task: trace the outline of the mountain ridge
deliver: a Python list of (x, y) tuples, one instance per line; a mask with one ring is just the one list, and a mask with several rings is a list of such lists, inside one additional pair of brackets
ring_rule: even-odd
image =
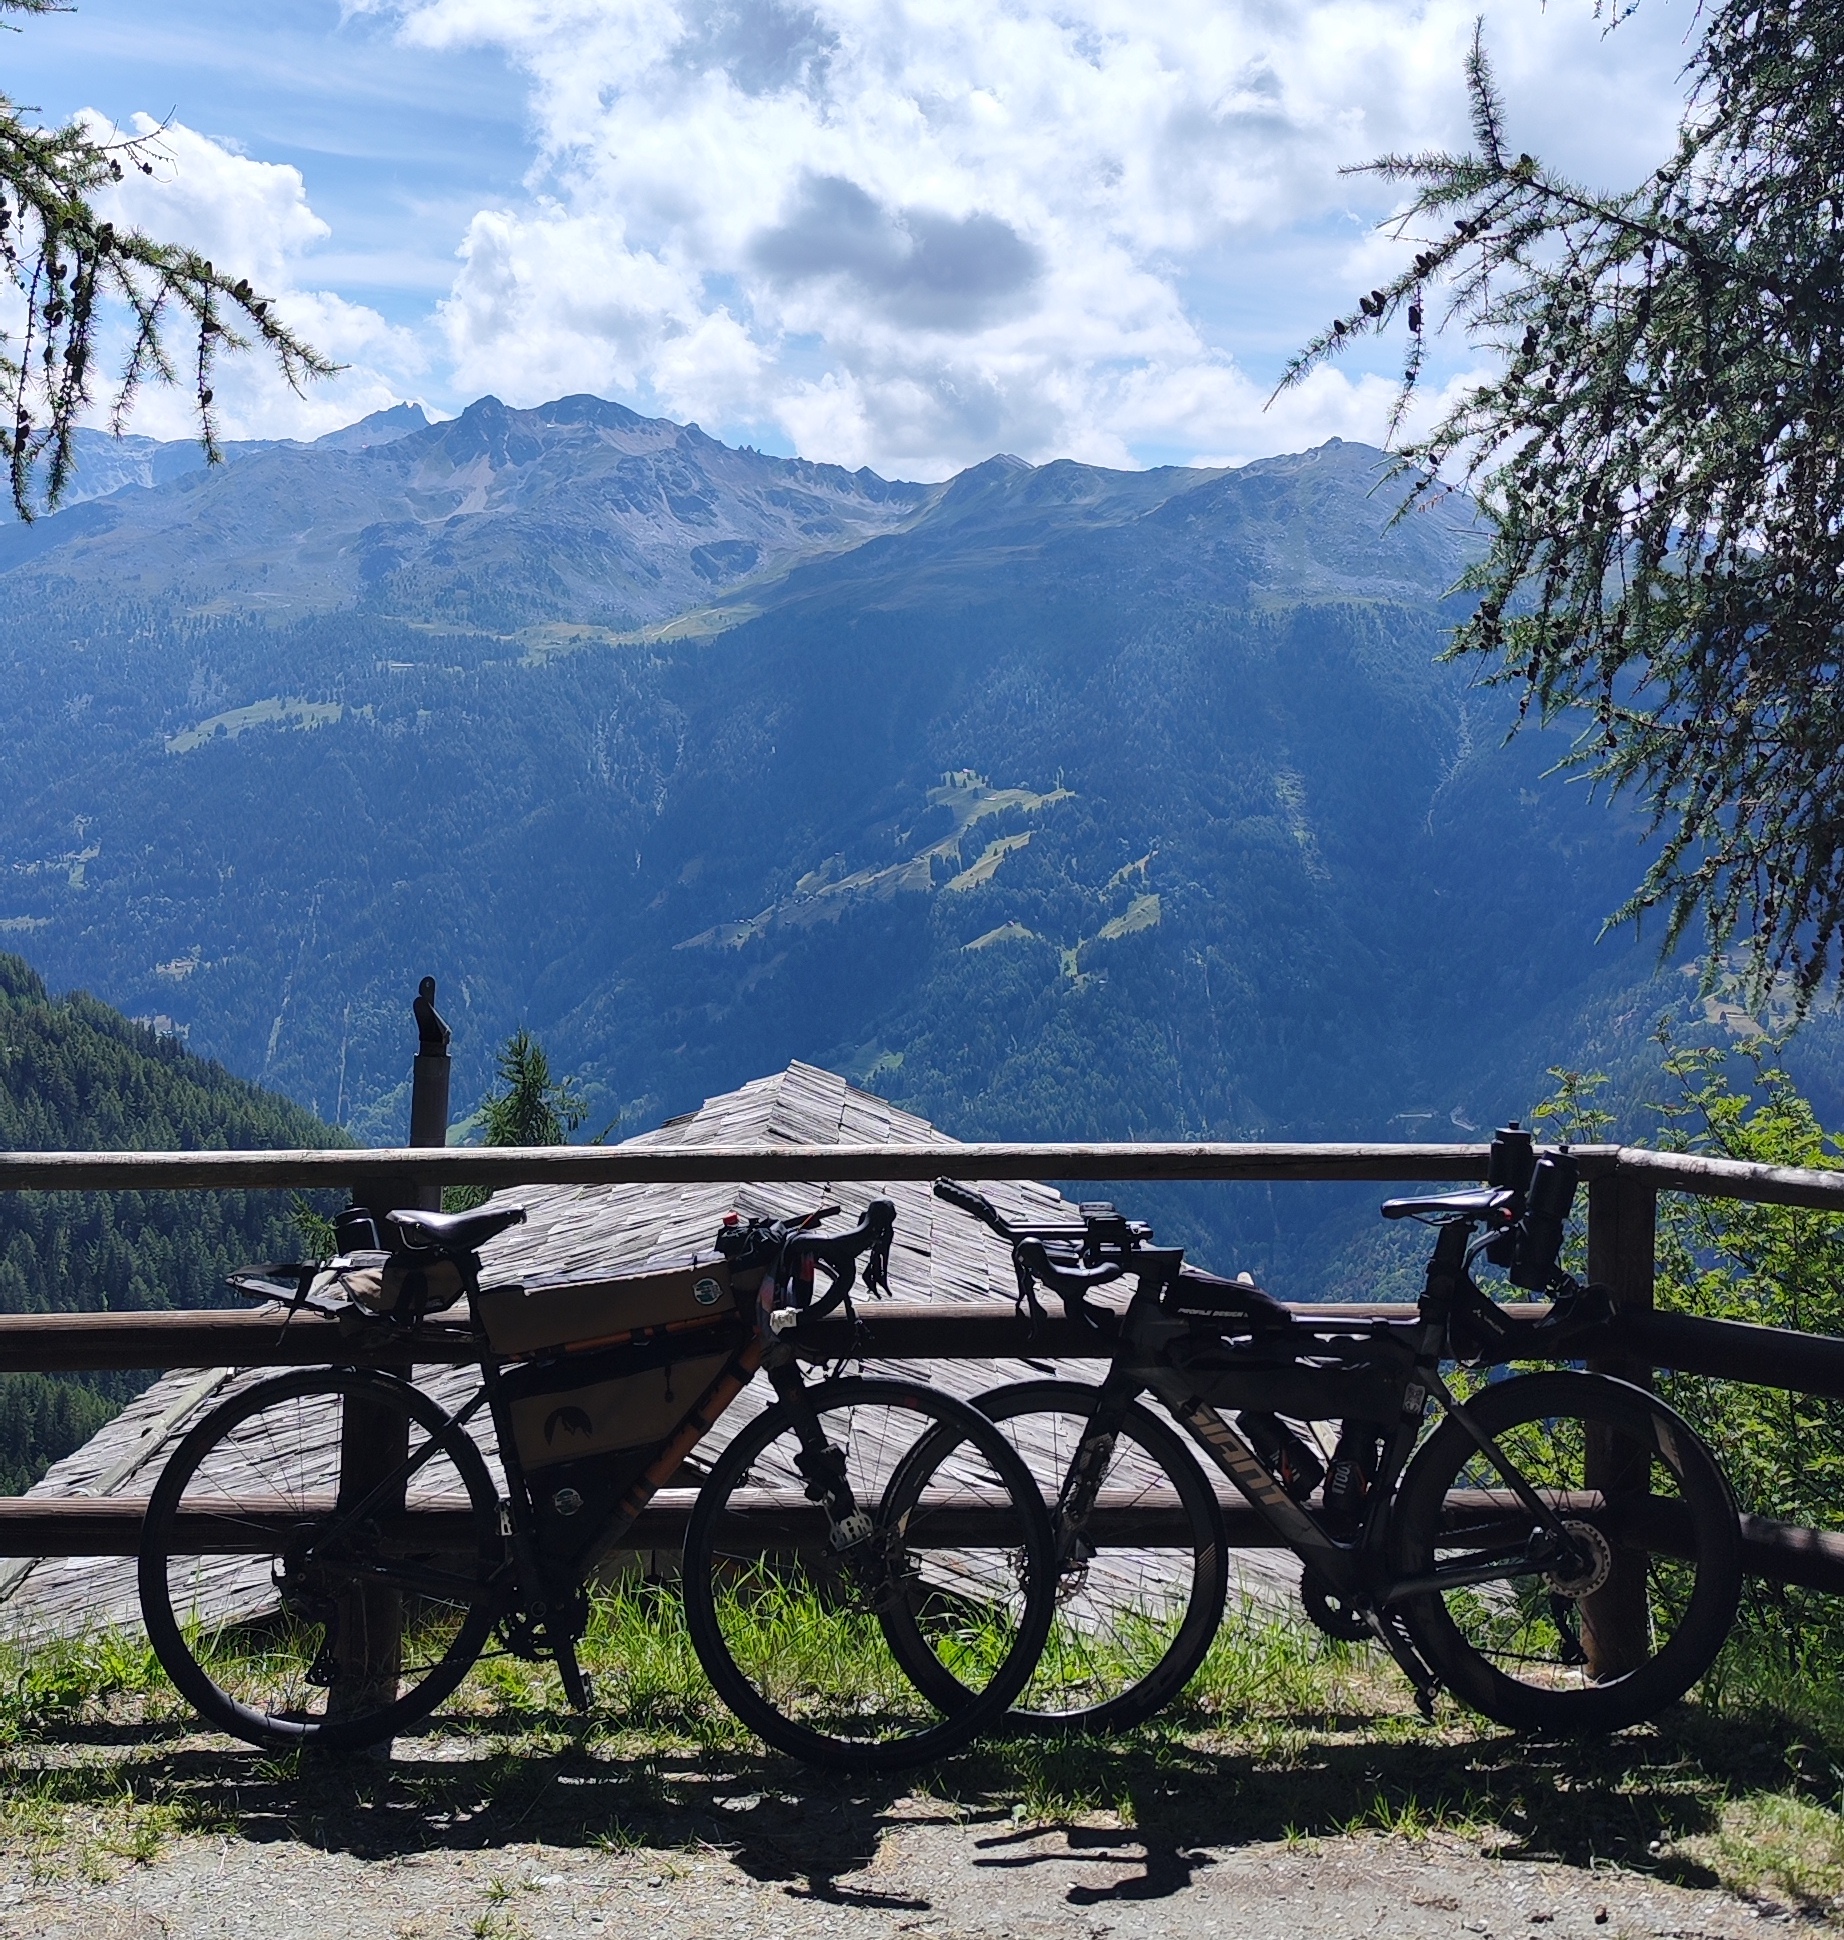
[(301, 613), (358, 609), (471, 622), (569, 621), (635, 628), (669, 619), (722, 587), (779, 570), (795, 558), (850, 544), (922, 510), (936, 489), (725, 446), (694, 427), (643, 417), (616, 403), (578, 395), (523, 411), (483, 397), (452, 420), (411, 426), (377, 441), (356, 439), (375, 418), (305, 445), (281, 441), (236, 449), (225, 467), (179, 466), (137, 493), (117, 488), (23, 527), (0, 528), (0, 580), (15, 597), (79, 592), (88, 600), (163, 600), (191, 612)]

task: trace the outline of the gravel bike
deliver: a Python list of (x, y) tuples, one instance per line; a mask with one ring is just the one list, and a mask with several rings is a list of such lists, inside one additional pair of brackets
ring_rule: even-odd
[[(1083, 1205), (1079, 1224), (1011, 1226), (982, 1195), (943, 1179), (935, 1194), (981, 1220), (1011, 1246), (1021, 1305), (1036, 1314), (1040, 1286), (1110, 1344), (1111, 1368), (1099, 1386), (1051, 1379), (1006, 1386), (976, 1398), (1029, 1458), (1051, 1505), (1060, 1579), (1058, 1620), (1015, 1716), (1041, 1731), (1119, 1729), (1152, 1715), (1185, 1685), (1210, 1649), (1226, 1599), (1226, 1517), (1194, 1446), (1301, 1564), (1300, 1597), (1311, 1620), (1334, 1638), (1379, 1640), (1410, 1680), (1425, 1714), (1442, 1685), (1466, 1705), (1512, 1727), (1563, 1732), (1611, 1730), (1646, 1718), (1683, 1695), (1712, 1662), (1734, 1622), (1742, 1549), (1736, 1504), (1714, 1456), (1680, 1415), (1647, 1390), (1603, 1375), (1562, 1369), (1485, 1381), (1463, 1400), (1447, 1378), (1453, 1363), (1495, 1374), (1514, 1361), (1570, 1359), (1611, 1309), (1604, 1289), (1583, 1286), (1557, 1264), (1577, 1171), (1566, 1150), (1539, 1152), (1515, 1124), (1497, 1134), (1486, 1187), (1387, 1202), (1383, 1217), (1426, 1221), (1438, 1229), (1414, 1319), (1297, 1316), (1249, 1282), (1202, 1274), (1108, 1204)], [(1512, 1285), (1553, 1296), (1546, 1317), (1507, 1315), (1473, 1277), (1481, 1260), (1507, 1267)], [(1125, 1277), (1135, 1288), (1123, 1311), (1093, 1301), (1093, 1290)], [(943, 1704), (954, 1697), (935, 1668), (911, 1659), (912, 1675)], [(1191, 1446), (1139, 1399), (1156, 1398)]]
[[(685, 1533), (682, 1596), (692, 1644), (718, 1695), (768, 1743), (817, 1764), (873, 1771), (945, 1755), (1000, 1718), (1023, 1688), (1054, 1618), (1055, 1573), (1048, 1514), (1027, 1467), (995, 1424), (956, 1399), (914, 1381), (804, 1378), (790, 1324), (847, 1302), (862, 1257), (870, 1290), (884, 1284), (895, 1208), (879, 1199), (849, 1231), (817, 1232), (831, 1206), (794, 1220), (728, 1220), (711, 1253), (665, 1271), (598, 1283), (481, 1287), (479, 1247), (525, 1217), (518, 1207), (389, 1214), (395, 1247), (345, 1253), (327, 1272), (296, 1268), (295, 1301), (360, 1302), (401, 1322), (465, 1298), (479, 1383), (452, 1412), (407, 1379), (349, 1366), (251, 1380), (195, 1425), (168, 1459), (150, 1500), (139, 1557), (139, 1594), (152, 1647), (179, 1689), (211, 1723), (258, 1744), (356, 1750), (384, 1742), (430, 1715), (488, 1649), (553, 1660), (577, 1709), (591, 1703), (576, 1651), (588, 1618), (587, 1584), (662, 1487), (684, 1481), (694, 1451), (760, 1368), (776, 1400), (740, 1427), (702, 1478)], [(468, 1428), (484, 1414), (498, 1446), (497, 1477)], [(911, 1680), (917, 1664), (954, 1697), (944, 1710)], [(272, 1268), (237, 1277), (247, 1291), (277, 1291)]]

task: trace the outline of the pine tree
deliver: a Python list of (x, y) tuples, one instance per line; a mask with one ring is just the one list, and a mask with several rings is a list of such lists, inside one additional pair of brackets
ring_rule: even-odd
[[(154, 172), (157, 136), (100, 142), (78, 123), (48, 129), (31, 126), (12, 99), (0, 93), (0, 267), (15, 296), (0, 324), (0, 456), (7, 464), (13, 505), (22, 519), (58, 505), (74, 468), (72, 435), (98, 391), (96, 327), (112, 302), (122, 306), (131, 326), (129, 351), (107, 386), (112, 426), (118, 433), (145, 382), (189, 383), (207, 460), (221, 458), (212, 379), (219, 354), (263, 346), (295, 388), (337, 369), (279, 319), (271, 300), (189, 248), (119, 229), (98, 214), (94, 198), (131, 169)], [(64, 10), (60, 0), (0, 0), (0, 12), (40, 14)], [(175, 358), (174, 339), (187, 341), (184, 379)]]
[(1732, 939), (1748, 941), (1756, 993), (1784, 971), (1807, 1004), (1844, 951), (1844, 240), (1844, 12), (1829, 0), (1713, 0), (1701, 10), (1676, 152), (1628, 193), (1597, 194), (1513, 149), (1482, 39), (1476, 34), (1467, 72), (1474, 152), (1384, 156), (1359, 170), (1408, 189), (1408, 204), (1387, 226), (1418, 249), (1397, 277), (1363, 297), (1292, 360), (1284, 386), (1367, 334), (1406, 324), (1407, 353), (1392, 437), (1418, 387), (1431, 307), (1501, 357), (1498, 374), (1465, 390), (1428, 433), (1401, 444), (1410, 502), (1459, 487), (1473, 490), (1490, 523), (1490, 547), (1465, 584), (1479, 599), (1452, 648), (1519, 692), (1525, 715), (1585, 721), (1571, 758), (1576, 771), (1648, 802), (1661, 846), (1622, 916), (1661, 906), (1669, 945), (1702, 924), (1712, 972)]

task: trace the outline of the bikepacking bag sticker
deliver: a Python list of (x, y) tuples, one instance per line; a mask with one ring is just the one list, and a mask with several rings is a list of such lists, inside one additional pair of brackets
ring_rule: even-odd
[[(656, 1351), (615, 1350), (576, 1361), (553, 1361), (509, 1370), (504, 1379), (504, 1391), (518, 1455), (528, 1471), (587, 1456), (664, 1442), (685, 1419), (732, 1357), (725, 1351), (667, 1359)], [(653, 1363), (636, 1367), (637, 1358)]]
[(624, 1277), (529, 1282), (483, 1290), (478, 1301), (480, 1316), (495, 1353), (508, 1359), (565, 1348), (582, 1350), (656, 1327), (693, 1324), (727, 1318), (736, 1311), (727, 1262), (694, 1258), (685, 1264)]

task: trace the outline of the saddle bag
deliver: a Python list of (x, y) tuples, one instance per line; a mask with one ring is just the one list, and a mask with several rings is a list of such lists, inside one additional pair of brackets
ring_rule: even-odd
[(687, 1264), (616, 1278), (539, 1280), (482, 1290), (478, 1298), (479, 1315), (494, 1353), (504, 1359), (516, 1359), (563, 1350), (578, 1352), (664, 1333), (675, 1334), (730, 1321), (738, 1310), (726, 1262), (694, 1256)]
[(617, 1451), (664, 1444), (707, 1391), (731, 1358), (735, 1343), (688, 1353), (684, 1337), (530, 1362), (507, 1370), (501, 1381), (512, 1434), (521, 1462), (528, 1472)]
[(363, 1311), (408, 1325), (453, 1306), (465, 1292), (461, 1269), (453, 1259), (431, 1249), (400, 1249), (393, 1251), (358, 1251), (336, 1257), (314, 1278), (309, 1290), (309, 1301), (345, 1299)]

